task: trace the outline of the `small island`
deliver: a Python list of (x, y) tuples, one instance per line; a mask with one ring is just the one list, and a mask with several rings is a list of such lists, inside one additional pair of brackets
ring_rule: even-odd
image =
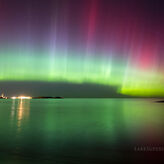
[(164, 100), (157, 100), (159, 101), (155, 101), (158, 103), (164, 103)]
[(65, 97), (56, 96), (58, 97), (48, 96), (41, 96), (37, 97), (32, 97), (32, 99), (63, 99)]

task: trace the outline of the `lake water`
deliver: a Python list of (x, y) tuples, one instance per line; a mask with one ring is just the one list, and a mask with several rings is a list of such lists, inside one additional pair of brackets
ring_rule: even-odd
[(15, 100), (1, 100), (0, 101), (0, 164), (31, 164), (35, 163), (76, 164), (100, 164), (125, 160), (135, 164), (141, 161), (141, 160), (154, 161), (160, 160), (164, 152), (164, 103), (155, 103), (153, 99), (52, 99)]

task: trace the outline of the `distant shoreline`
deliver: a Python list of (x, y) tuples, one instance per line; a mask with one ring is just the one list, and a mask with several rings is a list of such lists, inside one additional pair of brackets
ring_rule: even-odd
[(40, 96), (38, 97), (7, 97), (3, 98), (5, 97), (0, 97), (0, 99), (64, 99), (64, 97), (56, 96), (58, 97), (53, 97), (47, 96), (49, 97)]
[(32, 99), (63, 99), (65, 97), (46, 97), (42, 96), (44, 97), (40, 96), (42, 97), (32, 97)]

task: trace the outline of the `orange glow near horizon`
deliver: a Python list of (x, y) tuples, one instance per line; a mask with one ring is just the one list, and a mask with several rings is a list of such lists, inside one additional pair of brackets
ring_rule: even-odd
[(14, 96), (10, 98), (13, 99), (32, 99), (32, 97), (28, 96), (20, 96), (16, 97)]

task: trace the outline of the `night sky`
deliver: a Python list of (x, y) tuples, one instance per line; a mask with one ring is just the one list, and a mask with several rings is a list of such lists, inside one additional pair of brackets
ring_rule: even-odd
[(20, 95), (21, 94), (33, 96), (53, 96), (76, 97), (114, 97), (137, 96), (148, 96), (155, 97), (164, 96), (164, 0), (0, 0), (0, 92), (4, 92), (8, 96)]

